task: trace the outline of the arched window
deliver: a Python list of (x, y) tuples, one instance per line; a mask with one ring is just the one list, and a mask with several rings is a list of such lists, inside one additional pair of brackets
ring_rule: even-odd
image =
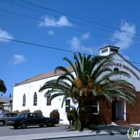
[(33, 98), (33, 106), (37, 106), (37, 93), (35, 91)]
[(23, 98), (23, 104), (21, 105), (26, 106), (26, 95), (24, 93)]
[(119, 69), (115, 67), (114, 70), (115, 71), (119, 71)]

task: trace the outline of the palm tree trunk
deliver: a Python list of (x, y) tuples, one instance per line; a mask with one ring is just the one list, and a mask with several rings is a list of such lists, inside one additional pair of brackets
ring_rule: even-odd
[(81, 130), (85, 129), (83, 128), (87, 128), (91, 125), (92, 119), (92, 106), (90, 105), (85, 104), (79, 107), (79, 117), (81, 124)]

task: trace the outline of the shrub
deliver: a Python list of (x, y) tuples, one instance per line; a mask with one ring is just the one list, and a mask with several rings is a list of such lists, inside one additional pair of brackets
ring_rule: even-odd
[(14, 110), (16, 111), (11, 111), (14, 113), (19, 114), (19, 110)]
[(40, 110), (35, 110), (34, 113), (38, 113), (42, 115), (42, 111)]
[(58, 111), (59, 110), (52, 110), (54, 111), (50, 112), (50, 117), (51, 117), (55, 118), (59, 120), (60, 119), (60, 115)]
[(28, 108), (27, 110), (23, 110), (18, 113), (30, 113), (30, 110)]

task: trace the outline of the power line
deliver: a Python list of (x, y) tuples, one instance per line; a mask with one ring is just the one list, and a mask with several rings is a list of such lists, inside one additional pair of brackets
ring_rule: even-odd
[[(113, 27), (109, 27), (109, 26), (98, 23), (84, 19), (85, 18), (80, 18), (81, 16), (80, 15), (76, 15), (64, 12), (63, 12), (56, 10), (44, 7), (30, 2), (24, 1), (26, 0), (20, 0), (27, 4), (33, 6), (37, 7), (51, 11), (58, 13), (67, 15), (74, 18), (82, 20), (88, 22), (101, 26), (109, 28), (116, 30), (122, 31), (121, 30)], [(129, 32), (127, 32), (133, 34), (135, 33)], [(137, 36), (140, 36), (140, 35), (137, 34)]]
[[(71, 15), (75, 15), (76, 17), (81, 17), (85, 19), (86, 18), (86, 19), (93, 19), (98, 21), (106, 22), (107, 23), (118, 25), (118, 23), (114, 23), (114, 22), (106, 21), (101, 19), (94, 18), (92, 17), (92, 18), (91, 17), (85, 17), (86, 16), (76, 15), (76, 14), (71, 14)], [(2, 0), (3, 1), (12, 4), (29, 9), (31, 10), (31, 8), (29, 8), (22, 5), (19, 5), (20, 4), (14, 3), (17, 2), (17, 1), (14, 0), (14, 1), (11, 2), (11, 0), (9, 1), (8, 0)], [(34, 10), (33, 8), (32, 10), (36, 11), (36, 12), (44, 13), (44, 12), (41, 12), (42, 11)], [(18, 3), (23, 3), (18, 1)], [(27, 4), (27, 3), (26, 3)], [(29, 4), (28, 4), (29, 5)], [(64, 12), (63, 12), (64, 13)], [(46, 14), (46, 13), (45, 13)], [(67, 13), (68, 14), (68, 13)]]
[[(48, 14), (44, 12), (33, 9), (22, 5), (17, 4), (13, 2), (8, 2), (10, 1), (3, 0), (3, 1), (14, 5), (19, 6), (26, 9), (40, 13), (41, 13), (49, 15), (50, 14)], [(111, 33), (114, 33), (108, 30), (96, 27), (89, 25), (78, 22), (71, 20), (72, 22), (80, 24), (86, 26), (98, 29), (103, 31), (103, 30)], [(58, 16), (53, 15), (53, 16), (58, 18)]]
[[(66, 52), (75, 53), (79, 53), (87, 55), (96, 56), (96, 55), (87, 54), (79, 52), (77, 52), (69, 50), (59, 48), (55, 47), (52, 47), (45, 45), (38, 44), (24, 41), (20, 40), (6, 38), (4, 37), (0, 37), (0, 39), (2, 39), (15, 42), (29, 45), (36, 46), (44, 48), (57, 50)], [(140, 64), (140, 62), (129, 62), (135, 64)], [(123, 61), (125, 60), (114, 59), (113, 60)]]
[[(0, 9), (2, 11), (7, 12), (11, 14), (16, 14), (14, 15), (22, 16), (26, 18), (28, 18), (34, 20), (40, 21), (43, 22), (43, 20), (41, 20), (31, 17), (21, 14), (9, 11), (8, 10)], [(105, 38), (110, 39), (111, 39), (111, 38), (106, 36), (94, 33), (90, 32), (93, 36), (94, 35)], [(74, 30), (81, 32), (85, 32), (83, 33), (88, 32), (83, 30), (82, 30), (70, 27), (64, 27), (66, 28)], [(132, 42), (124, 40), (113, 38), (112, 36), (112, 40), (113, 39), (117, 41), (120, 41), (130, 43)], [(139, 43), (135, 43), (135, 42), (132, 44), (140, 45)]]
[[(20, 16), (22, 16), (27, 18), (29, 18), (34, 20), (43, 21), (43, 20), (38, 20), (39, 19), (33, 18), (25, 15), (19, 14), (18, 13), (14, 13), (15, 12), (7, 11), (8, 10), (0, 9), (1, 10), (6, 12), (8, 12), (13, 14), (15, 14)], [(104, 37), (110, 39), (110, 38), (102, 35), (99, 35), (100, 34), (90, 33), (97, 36)], [(67, 28), (73, 29), (73, 30), (76, 30), (81, 32), (86, 32), (82, 30), (76, 29), (75, 28), (67, 27)], [(120, 40), (120, 41), (128, 42), (128, 43), (131, 43), (132, 42), (124, 41), (124, 40)], [(136, 62), (131, 62), (132, 63), (140, 64)], [(140, 45), (139, 43), (134, 43), (134, 44)], [(69, 51), (69, 50), (67, 50), (68, 52), (73, 52), (73, 51)], [(34, 10), (34, 11), (40, 12), (40, 11)], [(19, 42), (18, 40), (15, 40), (16, 42)], [(23, 7), (27, 8), (28, 7), (22, 6)], [(33, 42), (32, 45), (35, 45)], [(26, 42), (26, 44), (30, 42)], [(44, 12), (41, 12), (41, 13), (44, 13)], [(115, 40), (118, 40), (118, 39), (115, 39)], [(39, 45), (39, 44), (36, 44), (36, 45)], [(43, 45), (40, 46), (41, 47), (42, 46), (43, 47)], [(45, 48), (46, 46), (44, 46)], [(51, 47), (53, 49), (53, 47)], [(31, 9), (31, 8), (28, 8)], [(32, 10), (33, 10), (33, 9)], [(4, 39), (4, 38), (3, 39)], [(5, 39), (6, 39), (6, 38)], [(7, 39), (8, 40), (8, 39)], [(21, 41), (22, 42), (22, 41)], [(25, 42), (24, 42), (25, 43)], [(31, 45), (31, 44), (30, 45)], [(49, 47), (49, 46), (48, 46)], [(59, 49), (59, 48), (58, 49)], [(61, 49), (60, 49), (61, 50)], [(62, 49), (63, 50), (63, 49)], [(65, 50), (66, 51), (66, 50)]]
[[(84, 18), (83, 17), (83, 16), (72, 14), (64, 12), (63, 12), (56, 10), (55, 10), (41, 6), (30, 2), (24, 1), (26, 0), (20, 0), (23, 2), (17, 2), (20, 3), (32, 6), (41, 8), (47, 10), (58, 13), (67, 15), (73, 18), (80, 19), (80, 20), (95, 24), (99, 26), (101, 26), (109, 28), (114, 30), (118, 30), (121, 31), (121, 30), (116, 28), (105, 25), (91, 21)], [(20, 5), (13, 2), (8, 2), (10, 1), (2, 0), (5, 2), (19, 6), (23, 7), (27, 9), (33, 10), (34, 11), (39, 12), (41, 11), (36, 10), (23, 6)], [(82, 25), (89, 26), (97, 29), (106, 31), (110, 32), (110, 31), (96, 27), (93, 27), (94, 26), (84, 24), (74, 21), (74, 22)], [(135, 34), (135, 36), (136, 36), (140, 37), (140, 35), (139, 34)], [(130, 32), (127, 33), (129, 33), (134, 35), (134, 33)], [(40, 12), (45, 14), (47, 13), (42, 12)], [(55, 15), (54, 17), (56, 17)], [(83, 18), (80, 18), (81, 17)]]

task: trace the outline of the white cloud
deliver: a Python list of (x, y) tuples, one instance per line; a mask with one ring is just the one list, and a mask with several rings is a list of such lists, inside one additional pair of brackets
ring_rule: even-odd
[(114, 46), (117, 46), (121, 48), (119, 49), (125, 49), (129, 48), (129, 47), (133, 42), (133, 38), (135, 37), (136, 31), (135, 26), (131, 24), (127, 23), (129, 22), (124, 22), (121, 26), (120, 30), (122, 31), (115, 31), (115, 32), (112, 37), (112, 41), (114, 42)]
[[(0, 29), (0, 37), (10, 39), (13, 39), (13, 36), (11, 35), (6, 31)], [(2, 39), (0, 38), (0, 42), (8, 42), (10, 40)]]
[(58, 27), (69, 26), (70, 27), (74, 25), (68, 21), (70, 20), (66, 19), (68, 18), (64, 16), (61, 16), (57, 21), (54, 17), (50, 16), (45, 16), (45, 18), (43, 20), (45, 21), (39, 22), (39, 26), (45, 26), (50, 27), (48, 26), (54, 27)]
[(82, 39), (88, 39), (90, 35), (89, 31), (88, 33), (83, 34), (81, 38)]
[(19, 55), (17, 54), (13, 56), (8, 63), (14, 65), (15, 65), (25, 62), (26, 59), (25, 58), (23, 55)]
[(85, 33), (87, 34), (84, 34), (80, 37), (82, 38), (74, 37), (72, 39), (68, 41), (68, 43), (71, 47), (71, 48), (72, 51), (76, 51), (84, 53), (93, 54), (94, 52), (94, 51), (92, 47), (88, 47), (84, 46), (81, 44), (83, 40), (88, 39), (90, 35), (90, 33)]
[(48, 32), (49, 35), (54, 35), (54, 31), (51, 30), (49, 31)]

